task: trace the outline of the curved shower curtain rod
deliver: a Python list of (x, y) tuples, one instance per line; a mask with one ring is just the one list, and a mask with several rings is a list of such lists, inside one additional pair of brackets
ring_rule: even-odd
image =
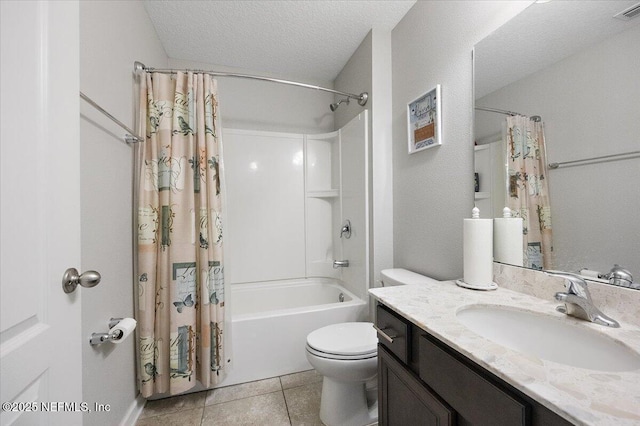
[[(512, 111), (493, 108), (488, 107), (476, 106), (475, 105), (474, 109), (488, 112), (492, 112), (502, 114), (513, 116), (524, 116), (526, 115), (516, 112)], [(537, 122), (541, 122), (541, 117), (536, 115), (530, 117), (533, 121)]]
[(214, 76), (240, 78), (258, 80), (271, 82), (290, 85), (311, 89), (323, 91), (341, 95), (352, 99), (356, 99), (361, 106), (365, 106), (368, 100), (368, 93), (364, 92), (358, 95), (313, 85), (292, 81), (253, 75), (208, 70), (186, 69), (182, 70), (168, 69), (160, 69), (148, 67), (138, 61), (134, 61), (134, 72), (153, 72), (169, 74), (174, 74), (178, 72), (188, 72), (208, 74)]

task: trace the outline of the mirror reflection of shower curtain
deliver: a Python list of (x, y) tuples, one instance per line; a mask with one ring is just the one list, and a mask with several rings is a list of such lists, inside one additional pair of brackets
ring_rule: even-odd
[(137, 265), (138, 373), (140, 390), (143, 398), (162, 393), (177, 394), (191, 389), (199, 381), (206, 387), (211, 387), (223, 380), (229, 351), (225, 351), (225, 284), (223, 268), (222, 210), (224, 186), (222, 179), (220, 124), (218, 119), (217, 82), (208, 75), (178, 72), (175, 76), (148, 72), (140, 78), (140, 134), (147, 136), (138, 148), (137, 239)]
[(542, 121), (536, 122), (527, 117), (521, 116), (507, 116), (503, 140), (505, 144), (508, 175), (507, 184), (507, 205), (513, 212), (515, 217), (523, 217), (524, 266), (535, 269), (553, 269), (553, 251), (550, 201), (547, 174), (544, 128)]

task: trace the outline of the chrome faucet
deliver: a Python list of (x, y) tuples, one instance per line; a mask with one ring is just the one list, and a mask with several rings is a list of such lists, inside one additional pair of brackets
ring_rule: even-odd
[(608, 280), (609, 284), (623, 287), (632, 288), (640, 288), (640, 284), (633, 282), (633, 278), (630, 272), (616, 263), (609, 273), (601, 275), (598, 277)]
[(620, 327), (618, 322), (601, 312), (593, 303), (586, 282), (579, 276), (570, 273), (551, 271), (544, 271), (547, 275), (564, 278), (567, 292), (559, 292), (555, 294), (555, 299), (566, 304), (563, 306), (557, 306), (557, 310), (566, 314), (592, 322), (606, 326), (616, 328)]
[(348, 267), (349, 265), (349, 260), (334, 260), (333, 263), (333, 268), (336, 269), (339, 267)]
[(348, 239), (351, 237), (351, 233), (352, 233), (350, 220), (346, 219), (344, 224), (341, 228), (340, 234), (340, 238), (344, 238)]

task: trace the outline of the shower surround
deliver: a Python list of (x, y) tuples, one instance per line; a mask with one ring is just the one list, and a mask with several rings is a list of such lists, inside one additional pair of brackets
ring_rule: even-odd
[[(223, 130), (224, 169), (227, 203), (225, 230), (226, 242), (225, 276), (230, 284), (232, 370), (221, 386), (310, 369), (304, 353), (306, 333), (332, 323), (362, 320), (366, 319), (369, 248), (367, 145), (368, 114), (366, 110), (338, 131), (314, 135), (228, 129)], [(341, 226), (347, 218), (351, 223), (352, 235), (348, 238), (340, 235)], [(349, 260), (350, 266), (346, 268), (333, 268), (333, 260)], [(339, 302), (340, 294), (344, 295), (344, 302)]]
[[(266, 281), (321, 277), (341, 279), (345, 287), (361, 299), (365, 299), (368, 280), (369, 243), (367, 141), (367, 125), (368, 115), (366, 110), (338, 131), (316, 135), (227, 129), (223, 130), (224, 172), (227, 199), (225, 219), (225, 278), (233, 285)], [(351, 222), (352, 234), (350, 238), (340, 237), (340, 229), (347, 219)], [(349, 268), (333, 269), (333, 260), (350, 260)]]

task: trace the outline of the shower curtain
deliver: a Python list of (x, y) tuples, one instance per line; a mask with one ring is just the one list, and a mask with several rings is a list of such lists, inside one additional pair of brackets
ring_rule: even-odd
[(505, 134), (507, 154), (508, 182), (507, 206), (514, 212), (514, 216), (523, 218), (524, 249), (524, 266), (536, 269), (553, 269), (552, 250), (552, 233), (548, 181), (546, 177), (546, 156), (543, 123), (534, 121), (528, 117), (520, 116), (509, 116), (506, 121), (506, 130)]
[(192, 388), (198, 379), (205, 387), (211, 387), (223, 379), (225, 370), (225, 349), (223, 343), (225, 331), (221, 176), (220, 171), (221, 148), (217, 98), (217, 82), (208, 75), (180, 72), (174, 75), (147, 73), (140, 80), (140, 134), (147, 136), (138, 151), (137, 271), (138, 279), (138, 377), (141, 394), (144, 398), (159, 393), (177, 394)]

